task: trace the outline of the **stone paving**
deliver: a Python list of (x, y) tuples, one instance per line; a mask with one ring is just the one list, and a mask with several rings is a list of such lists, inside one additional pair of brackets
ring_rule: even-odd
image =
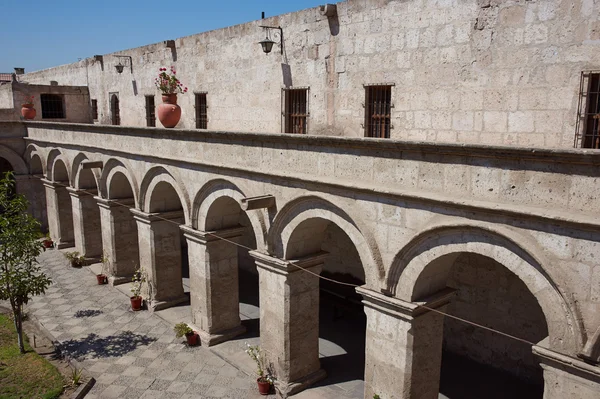
[(60, 250), (50, 250), (42, 254), (39, 259), (44, 269), (52, 278), (53, 284), (43, 296), (36, 297), (28, 307), (29, 311), (50, 333), (58, 343), (58, 349), (64, 354), (78, 361), (97, 380), (95, 385), (86, 398), (122, 398), (126, 399), (151, 398), (167, 399), (172, 398), (190, 399), (195, 398), (265, 398), (257, 393), (255, 378), (240, 371), (204, 347), (187, 347), (182, 340), (176, 339), (170, 323), (147, 311), (131, 312), (128, 298), (113, 287), (106, 285), (98, 285), (92, 273), (84, 267), (79, 269), (70, 267)]

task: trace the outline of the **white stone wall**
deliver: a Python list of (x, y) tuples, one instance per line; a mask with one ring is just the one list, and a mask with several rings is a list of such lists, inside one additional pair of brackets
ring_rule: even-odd
[[(397, 139), (542, 147), (573, 147), (580, 71), (600, 68), (599, 4), (590, 0), (506, 0), (417, 0), (403, 1), (349, 0), (337, 4), (337, 16), (328, 20), (315, 8), (177, 39), (173, 50), (160, 43), (104, 55), (102, 62), (90, 58), (71, 64), (23, 75), (23, 81), (48, 84), (51, 79), (66, 85), (89, 85), (91, 98), (99, 100), (99, 123), (110, 123), (108, 93), (119, 93), (122, 125), (145, 126), (144, 95), (154, 95), (157, 106), (161, 101), (153, 82), (160, 67), (174, 65), (190, 93), (178, 97), (184, 113), (178, 127), (193, 128), (195, 124), (193, 91), (208, 92), (208, 129), (276, 133), (281, 131), (281, 87), (310, 87), (309, 134), (363, 137), (365, 84), (391, 83), (393, 108), (391, 137)], [(257, 43), (265, 37), (259, 25), (282, 26), (284, 35), (284, 55), (279, 54), (277, 44), (270, 55), (264, 55)], [(120, 61), (115, 55), (132, 56), (133, 74), (127, 66), (121, 75), (113, 67)]]

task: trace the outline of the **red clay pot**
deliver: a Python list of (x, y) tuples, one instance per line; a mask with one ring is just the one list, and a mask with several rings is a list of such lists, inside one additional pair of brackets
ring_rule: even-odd
[(258, 378), (257, 381), (259, 393), (262, 395), (267, 395), (270, 393), (271, 385), (269, 382), (265, 381), (261, 381), (261, 378)]
[(52, 248), (53, 246), (53, 241), (48, 239), (44, 239), (46, 240), (43, 240), (42, 245), (43, 243), (44, 248)]
[(108, 279), (106, 275), (102, 274), (98, 274), (97, 276), (96, 274), (98, 285), (108, 284)]
[(186, 338), (187, 340), (188, 346), (196, 346), (198, 342), (198, 335), (195, 333), (197, 332), (193, 332), (189, 334), (186, 334)]
[(29, 120), (34, 119), (36, 115), (36, 111), (33, 107), (33, 104), (23, 104), (21, 110), (21, 114), (24, 118)]
[(162, 101), (164, 102), (157, 107), (157, 114), (158, 118), (162, 125), (166, 128), (172, 128), (176, 126), (180, 119), (181, 115), (181, 109), (179, 105), (177, 105), (177, 94), (162, 94)]
[(130, 297), (131, 305), (133, 311), (137, 311), (141, 310), (142, 304), (142, 297), (140, 296), (136, 296), (138, 297)]

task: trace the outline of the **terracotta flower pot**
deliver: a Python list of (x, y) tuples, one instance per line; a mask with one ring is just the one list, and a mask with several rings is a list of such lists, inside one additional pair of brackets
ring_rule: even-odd
[(98, 285), (108, 284), (108, 279), (106, 275), (102, 274), (98, 274), (97, 276), (96, 274)]
[(162, 101), (164, 102), (157, 107), (157, 112), (158, 118), (162, 125), (166, 128), (172, 128), (176, 126), (180, 119), (181, 115), (181, 109), (179, 105), (177, 105), (177, 94), (162, 94)]
[(53, 241), (49, 239), (44, 239), (42, 243), (45, 249), (46, 248), (52, 248), (53, 246)]
[(29, 120), (34, 119), (36, 115), (36, 111), (33, 107), (33, 104), (23, 104), (21, 110), (21, 114), (24, 118)]
[(260, 378), (258, 378), (257, 381), (259, 393), (262, 395), (267, 395), (270, 393), (271, 385), (268, 381), (265, 381)]
[(130, 297), (131, 305), (133, 311), (137, 311), (141, 310), (142, 304), (142, 298), (141, 296), (137, 296), (135, 297)]
[(198, 342), (198, 336), (195, 331), (191, 333), (185, 335), (187, 340), (188, 346), (196, 346)]

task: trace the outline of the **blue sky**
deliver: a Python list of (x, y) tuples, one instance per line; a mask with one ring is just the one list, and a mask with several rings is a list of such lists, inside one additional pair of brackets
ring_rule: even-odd
[(0, 73), (12, 72), (14, 67), (23, 67), (29, 72), (69, 63), (98, 54), (103, 54), (247, 22), (259, 19), (263, 10), (267, 17), (317, 6), (327, 2), (323, 0), (220, 0), (216, 1), (198, 0), (33, 0), (24, 1), (6, 0), (0, 2), (0, 36), (2, 43), (0, 49)]

